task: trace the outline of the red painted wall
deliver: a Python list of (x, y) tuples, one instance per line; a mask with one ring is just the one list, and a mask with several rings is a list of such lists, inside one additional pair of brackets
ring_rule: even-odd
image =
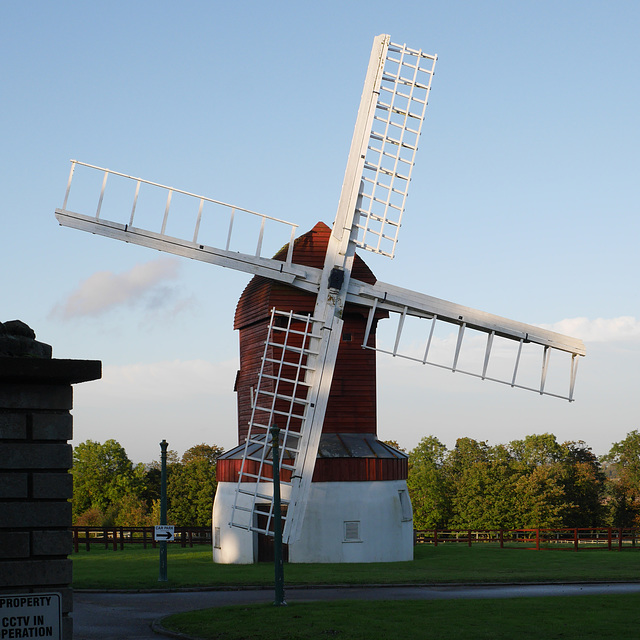
[[(343, 316), (344, 325), (323, 431), (330, 433), (376, 433), (376, 351), (362, 348), (369, 309), (348, 303)], [(303, 314), (312, 313), (315, 303), (315, 295), (260, 277), (254, 277), (243, 292), (237, 307), (234, 326), (240, 333), (240, 368), (236, 380), (238, 411), (238, 440), (240, 444), (246, 439), (251, 413), (251, 393), (256, 387), (267, 334), (271, 308)], [(319, 223), (312, 230), (295, 241), (293, 259), (296, 263), (322, 268), (330, 231), (324, 223)], [(375, 284), (375, 277), (363, 261), (356, 255), (352, 277)], [(375, 322), (369, 337), (369, 346), (375, 346)], [(282, 259), (287, 252), (284, 248), (276, 257)], [(377, 317), (386, 317), (386, 312)]]

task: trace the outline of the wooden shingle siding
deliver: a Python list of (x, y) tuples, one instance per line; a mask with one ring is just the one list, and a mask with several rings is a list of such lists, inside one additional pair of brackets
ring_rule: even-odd
[(318, 458), (316, 462), (312, 482), (326, 482), (347, 481), (351, 482), (366, 481), (383, 481), (402, 480), (407, 478), (408, 470), (408, 464), (407, 459), (386, 458), (382, 459), (372, 458), (350, 458), (328, 459)]
[[(216, 469), (216, 480), (219, 482), (230, 482), (237, 483), (239, 479), (239, 475), (242, 462), (241, 458), (235, 458), (231, 459), (222, 459), (217, 462)], [(247, 459), (243, 473), (259, 475), (259, 463)], [(280, 476), (282, 481), (287, 482), (291, 482), (291, 470), (281, 469)], [(272, 467), (268, 465), (264, 465), (261, 473), (262, 477), (272, 478)], [(249, 477), (243, 476), (243, 481), (250, 481)]]
[(244, 442), (247, 436), (249, 423), (251, 416), (251, 390), (256, 388), (261, 365), (261, 361), (264, 351), (264, 344), (266, 337), (266, 326), (263, 322), (249, 326), (240, 332), (240, 368), (236, 382), (238, 426), (238, 433), (239, 443)]
[(376, 352), (361, 348), (366, 324), (366, 317), (358, 313), (345, 313), (343, 335), (351, 333), (352, 341), (343, 340), (340, 344), (323, 431), (336, 433), (347, 432), (376, 433), (377, 416), (376, 403)]
[[(384, 481), (403, 480), (407, 478), (408, 468), (407, 459), (381, 458), (348, 458), (328, 459), (318, 458), (316, 462), (312, 482), (331, 482)], [(218, 482), (238, 482), (241, 459), (222, 459), (218, 461), (216, 473)], [(257, 463), (248, 461), (244, 471), (257, 474)], [(291, 471), (281, 470), (281, 477), (283, 481), (289, 482), (291, 477)], [(265, 467), (262, 474), (269, 477), (271, 467)]]
[[(376, 388), (376, 352), (362, 347), (367, 321), (368, 309), (347, 303), (343, 316), (344, 325), (322, 433), (341, 434), (377, 434)], [(257, 276), (246, 286), (237, 306), (234, 324), (240, 335), (240, 366), (235, 385), (238, 407), (238, 441), (240, 445), (246, 440), (251, 413), (252, 390), (256, 389), (272, 308), (303, 315), (312, 314), (315, 306), (315, 295)], [(318, 458), (313, 481), (362, 481), (407, 479), (407, 459), (343, 457), (339, 458)], [(326, 225), (318, 223), (313, 229), (296, 240), (294, 245), (293, 262), (322, 269), (330, 232)], [(219, 459), (217, 472), (219, 481), (235, 482), (238, 478), (240, 459)], [(356, 255), (352, 277), (373, 284), (377, 279), (363, 261)], [(387, 317), (387, 312), (379, 312), (369, 335), (369, 346), (375, 346), (375, 332), (378, 320)], [(285, 259), (286, 246), (275, 256), (279, 259)], [(263, 388), (270, 391), (267, 380)], [(284, 477), (289, 472), (283, 470)]]

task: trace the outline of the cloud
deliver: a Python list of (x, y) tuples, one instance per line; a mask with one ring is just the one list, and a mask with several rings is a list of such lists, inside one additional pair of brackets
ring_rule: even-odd
[[(546, 329), (565, 335), (582, 339), (586, 343), (640, 343), (640, 320), (632, 316), (621, 316), (613, 318), (588, 318), (584, 317), (564, 319), (554, 323), (536, 325)], [(400, 352), (421, 359), (429, 333), (430, 323), (416, 326), (416, 322), (408, 318), (405, 322)], [(442, 327), (436, 329), (431, 346), (433, 352), (445, 349), (453, 354), (458, 336), (457, 328), (442, 323)], [(486, 334), (469, 329), (465, 332), (464, 341), (465, 351), (472, 347), (483, 350), (486, 342)], [(396, 326), (392, 324), (378, 331), (378, 347), (387, 350), (393, 349)], [(494, 351), (497, 351), (498, 343), (494, 342)], [(501, 339), (500, 345), (508, 342)]]
[(177, 259), (164, 257), (153, 261), (136, 265), (128, 271), (118, 274), (108, 271), (97, 272), (85, 280), (61, 303), (55, 306), (52, 315), (67, 319), (75, 317), (101, 315), (119, 306), (131, 306), (141, 304), (150, 308), (165, 306), (173, 297), (173, 290), (165, 283), (178, 278), (180, 263)]
[(120, 401), (131, 400), (137, 403), (154, 402), (158, 403), (181, 402), (201, 396), (212, 396), (229, 393), (232, 389), (238, 364), (236, 360), (232, 361), (215, 363), (202, 360), (194, 360), (186, 361), (176, 360), (150, 363), (140, 363), (120, 366), (114, 365), (104, 367), (102, 379), (92, 387), (96, 398), (101, 398), (106, 401), (110, 402), (116, 399)]
[(610, 342), (629, 341), (634, 342), (640, 340), (640, 320), (630, 316), (622, 316), (615, 318), (598, 318), (594, 319), (580, 318), (566, 319), (550, 325), (540, 325), (544, 328), (564, 334), (580, 338), (585, 342)]
[(104, 366), (102, 379), (79, 385), (74, 390), (74, 445), (89, 438), (101, 442), (111, 438), (117, 440), (126, 450), (129, 457), (134, 461), (148, 462), (159, 457), (158, 441), (163, 437), (168, 440), (170, 448), (181, 453), (193, 445), (204, 442), (230, 448), (237, 444), (236, 401), (233, 386), (238, 365), (237, 359), (219, 362), (212, 362), (196, 359)]

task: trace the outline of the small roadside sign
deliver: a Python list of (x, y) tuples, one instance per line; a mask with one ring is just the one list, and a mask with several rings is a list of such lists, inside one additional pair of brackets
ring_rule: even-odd
[(45, 637), (60, 640), (62, 636), (61, 593), (40, 593), (24, 594), (0, 594), (0, 638), (8, 638)]
[(154, 541), (173, 542), (174, 540), (174, 525), (155, 525), (154, 534)]

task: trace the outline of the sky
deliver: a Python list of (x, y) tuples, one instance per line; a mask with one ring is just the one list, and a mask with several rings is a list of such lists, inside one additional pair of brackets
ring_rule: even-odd
[(53, 212), (64, 200), (71, 158), (247, 208), (298, 224), (301, 234), (321, 221), (333, 222), (373, 37), (380, 34), (439, 57), (395, 259), (362, 256), (380, 280), (527, 323), (546, 326), (583, 339), (588, 353), (580, 362), (574, 403), (550, 398), (383, 355), (378, 355), (378, 435), (411, 450), (425, 435), (434, 435), (451, 448), (460, 436), (501, 444), (536, 433), (554, 433), (559, 441), (584, 440), (599, 456), (639, 426), (640, 299), (636, 292), (638, 277), (640, 134), (636, 107), (640, 101), (640, 3), (628, 1), (379, 1), (166, 2), (162, 0), (97, 3), (6, 0), (0, 4), (0, 83), (2, 99), (0, 176), (3, 228), (0, 238), (0, 321), (19, 319), (30, 325), (58, 358), (102, 360), (103, 379), (74, 386), (74, 441), (117, 439), (134, 462), (157, 461), (162, 438), (179, 454), (201, 442), (230, 448), (238, 444), (233, 386), (238, 363), (238, 338), (232, 327), (235, 306), (249, 275), (58, 226)]

